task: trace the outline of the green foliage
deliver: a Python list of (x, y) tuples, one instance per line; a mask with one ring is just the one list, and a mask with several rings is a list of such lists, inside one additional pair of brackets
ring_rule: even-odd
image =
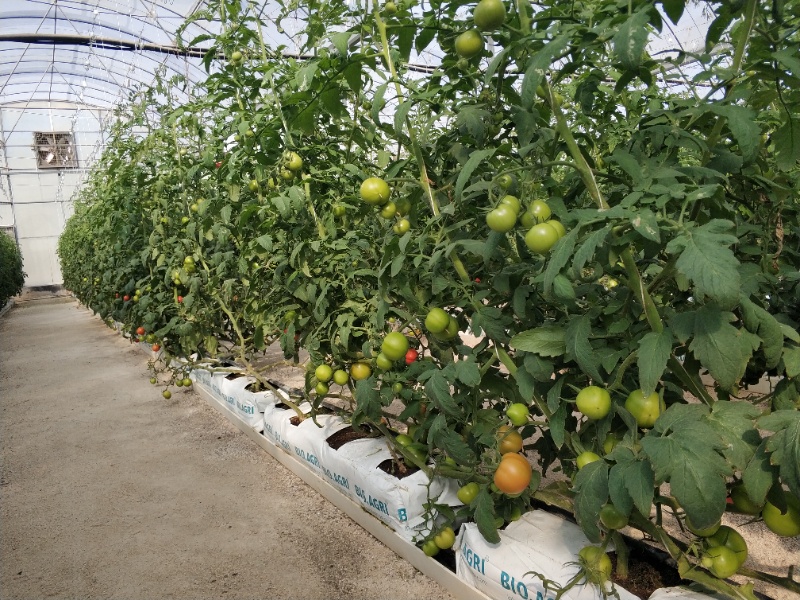
[[(262, 378), (259, 362), (266, 347), (279, 342), (287, 360), (298, 360), (301, 349), (335, 369), (373, 362), (388, 331), (401, 330), (420, 352), (419, 360), (374, 373), (346, 391), (355, 397), (353, 420), (378, 426), (386, 408), (399, 400), (401, 422), (418, 428), (414, 441), (426, 444), (432, 472), (482, 485), (478, 497), (460, 516), (474, 518), (486, 539), (496, 542), (499, 517), (536, 499), (571, 510), (592, 540), (607, 537), (597, 512), (608, 500), (681, 561), (697, 558), (669, 543), (660, 519), (666, 506), (701, 527), (720, 518), (730, 488), (741, 481), (754, 502), (780, 486), (799, 496), (797, 415), (800, 404), (800, 221), (797, 116), (800, 111), (798, 8), (789, 4), (781, 16), (756, 0), (705, 6), (714, 15), (705, 52), (648, 55), (648, 40), (685, 11), (685, 1), (509, 2), (505, 26), (493, 32), (494, 54), (462, 60), (453, 50), (454, 38), (473, 25), (460, 3), (439, 0), (406, 6), (390, 16), (331, 2), (308, 12), (281, 1), (281, 19), (296, 18), (305, 23), (301, 60), (263, 46), (259, 18), (239, 2), (225, 0), (218, 11), (196, 12), (193, 19), (221, 19), (223, 29), (206, 57), (208, 80), (181, 105), (171, 98), (172, 82), (159, 79), (125, 108), (59, 245), (65, 281), (81, 300), (106, 317), (155, 332), (170, 353), (206, 361), (237, 361)], [(499, 460), (495, 434), (511, 402), (529, 406), (532, 420), (523, 430), (536, 484), (549, 471), (562, 481), (509, 498), (488, 486)], [(525, 243), (524, 211), (536, 200), (545, 201), (566, 232), (545, 255), (531, 253)], [(658, 394), (666, 407), (652, 429), (641, 429), (623, 404), (633, 390)], [(610, 414), (594, 422), (574, 411), (575, 392), (589, 385), (604, 386), (613, 397)], [(359, 199), (359, 185), (370, 176), (387, 180), (398, 215), (387, 218)], [(508, 193), (523, 203), (515, 228), (505, 234), (489, 230), (485, 216)], [(423, 320), (433, 306), (447, 310), (453, 327), (437, 334), (426, 332)], [(432, 71), (412, 67), (420, 52), (438, 47), (442, 63)], [(767, 376), (779, 381), (772, 392), (753, 396), (747, 389)], [(577, 473), (575, 457), (588, 450), (603, 458)], [(296, 152), (304, 162), (300, 172), (284, 170), (284, 152)], [(607, 454), (602, 444), (610, 432), (621, 441)], [(718, 591), (736, 598), (739, 592), (720, 582)], [(401, 218), (408, 219), (409, 231), (392, 231)], [(317, 405), (310, 376), (304, 394)], [(242, 61), (216, 60), (241, 51)]]
[(23, 263), (21, 255), (14, 239), (9, 236), (4, 234), (0, 234), (0, 308), (4, 306), (10, 298), (20, 293), (24, 284), (25, 276), (23, 269)]

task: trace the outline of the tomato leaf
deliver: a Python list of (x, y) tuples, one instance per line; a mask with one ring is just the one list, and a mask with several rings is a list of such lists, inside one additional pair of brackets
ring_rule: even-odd
[(545, 271), (544, 282), (544, 294), (550, 294), (555, 278), (560, 274), (561, 270), (569, 261), (574, 249), (576, 240), (580, 231), (580, 227), (575, 227), (566, 234), (565, 236), (558, 240), (551, 250), (551, 254)]
[(472, 357), (458, 361), (454, 363), (457, 378), (467, 386), (474, 387), (480, 383), (481, 377), (479, 366)]
[(601, 532), (598, 526), (598, 514), (601, 507), (607, 502), (609, 491), (609, 465), (601, 459), (586, 465), (578, 471), (575, 477), (575, 484), (576, 494), (574, 500), (575, 518), (590, 541), (597, 543), (601, 540)]
[(599, 363), (599, 354), (594, 351), (589, 341), (591, 334), (591, 325), (589, 319), (589, 315), (585, 314), (570, 320), (565, 332), (565, 344), (567, 357), (571, 358), (577, 362), (583, 372), (588, 375), (597, 382), (603, 381), (598, 369)]
[(660, 333), (653, 331), (644, 335), (640, 341), (637, 356), (637, 364), (639, 371), (639, 384), (644, 395), (648, 396), (654, 392), (660, 379), (663, 374), (672, 349), (673, 337), (671, 332), (667, 327)]
[(649, 34), (647, 24), (649, 20), (648, 10), (640, 10), (624, 22), (612, 39), (613, 52), (616, 58), (622, 65), (626, 71), (638, 70)]
[(544, 357), (551, 357), (562, 356), (566, 351), (566, 334), (563, 327), (553, 325), (540, 327), (523, 332), (513, 336), (509, 342), (510, 347), (515, 349), (534, 353)]
[(677, 25), (685, 9), (685, 0), (661, 0), (662, 8), (673, 24)]
[(724, 511), (727, 497), (726, 479), (733, 471), (720, 454), (726, 445), (708, 421), (709, 408), (703, 405), (673, 404), (659, 417), (653, 429), (641, 439), (643, 449), (653, 465), (656, 482), (669, 482), (672, 493), (684, 508), (694, 524), (700, 528), (710, 526), (720, 518)]
[(772, 135), (776, 151), (776, 165), (783, 171), (788, 171), (796, 167), (798, 160), (800, 160), (800, 120), (791, 118)]
[(708, 110), (725, 118), (730, 131), (738, 145), (745, 163), (751, 163), (756, 157), (760, 144), (761, 129), (756, 120), (752, 110), (745, 107), (732, 105), (711, 105)]
[(486, 159), (493, 155), (496, 150), (494, 147), (489, 149), (477, 151), (473, 152), (467, 162), (462, 168), (457, 179), (455, 189), (455, 195), (456, 201), (460, 201), (464, 187), (469, 180), (474, 170)]
[(380, 394), (376, 386), (376, 380), (374, 376), (358, 381), (355, 386), (356, 414), (360, 413), (362, 415), (373, 420), (381, 418), (381, 411), (382, 407)]
[(757, 504), (763, 504), (766, 499), (768, 493), (778, 479), (779, 473), (779, 466), (771, 464), (770, 457), (770, 453), (767, 449), (768, 439), (764, 439), (755, 452), (749, 463), (743, 471), (742, 478), (748, 496)]
[(538, 52), (531, 57), (526, 66), (521, 88), (521, 106), (532, 106), (535, 101), (536, 91), (541, 82), (545, 72), (550, 66), (553, 59), (556, 55), (560, 54), (570, 41), (570, 33), (563, 33), (548, 43)]
[(782, 356), (784, 364), (786, 376), (790, 378), (794, 378), (800, 375), (800, 348), (796, 347), (788, 347), (783, 350), (783, 356)]
[(425, 392), (437, 409), (451, 415), (456, 416), (461, 415), (461, 409), (451, 395), (450, 383), (442, 370), (435, 370), (425, 384)]
[(655, 214), (651, 211), (646, 209), (639, 212), (636, 216), (631, 219), (631, 223), (636, 231), (645, 238), (660, 244), (660, 233), (657, 218)]
[(486, 487), (482, 486), (478, 494), (473, 501), (475, 509), (475, 520), (479, 531), (488, 543), (500, 543), (500, 538), (495, 521), (495, 513), (494, 504), (490, 495)]
[(720, 436), (726, 443), (723, 453), (736, 470), (744, 470), (761, 442), (761, 437), (755, 427), (755, 419), (761, 414), (759, 410), (748, 402), (735, 402), (719, 400), (712, 407), (709, 422), (717, 431)]
[(722, 389), (729, 390), (736, 384), (743, 375), (754, 350), (759, 344), (759, 338), (744, 329), (738, 329), (729, 323), (735, 320), (734, 314), (719, 309), (715, 304), (702, 306), (696, 313), (694, 328), (694, 338), (688, 348), (718, 383)]
[(759, 336), (762, 341), (762, 348), (766, 361), (765, 369), (771, 369), (777, 366), (780, 361), (783, 350), (783, 333), (777, 320), (768, 312), (745, 297), (741, 297), (740, 300), (743, 322), (747, 330)]
[(676, 269), (693, 282), (698, 296), (706, 296), (717, 301), (724, 307), (732, 307), (738, 300), (740, 289), (740, 275), (737, 268), (739, 263), (729, 246), (737, 242), (737, 237), (727, 232), (734, 226), (732, 222), (720, 219), (714, 219), (703, 225), (688, 228), (667, 244), (666, 251), (672, 254), (680, 254), (676, 262)]
[(765, 449), (770, 453), (770, 464), (778, 465), (781, 479), (796, 496), (800, 497), (800, 412), (796, 410), (780, 410), (758, 419), (759, 428), (776, 432), (767, 441)]
[(572, 267), (575, 272), (579, 274), (585, 265), (594, 255), (598, 246), (604, 242), (611, 230), (611, 225), (609, 224), (602, 228), (592, 233), (586, 239), (575, 252)]
[[(443, 450), (460, 465), (468, 466), (475, 464), (476, 460), (475, 454), (463, 440), (461, 436), (445, 424), (444, 427), (435, 431), (432, 436), (432, 442), (439, 448)], [(431, 435), (428, 439), (431, 440)]]
[(609, 474), (609, 490), (611, 499), (614, 505), (627, 514), (635, 507), (642, 514), (649, 515), (654, 495), (654, 475), (651, 465), (648, 461), (637, 459), (628, 448), (618, 445), (609, 457), (616, 462), (611, 468)]

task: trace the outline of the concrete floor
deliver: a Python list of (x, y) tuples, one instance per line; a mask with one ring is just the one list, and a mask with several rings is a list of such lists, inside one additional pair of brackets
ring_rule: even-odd
[(164, 401), (158, 388), (148, 384), (147, 356), (71, 300), (21, 302), (0, 319), (0, 597), (4, 599), (76, 598), (84, 599), (327, 599), (448, 599), (452, 597), (389, 550), (261, 450), (193, 392), (174, 388), (172, 400)]

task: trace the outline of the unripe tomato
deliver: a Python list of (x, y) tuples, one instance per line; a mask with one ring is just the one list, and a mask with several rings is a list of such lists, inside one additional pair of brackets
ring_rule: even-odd
[(551, 210), (549, 206), (546, 202), (536, 199), (529, 206), (527, 212), (533, 216), (536, 223), (540, 223), (548, 221), (551, 215)]
[(495, 29), (504, 23), (506, 16), (506, 9), (504, 3), (500, 0), (480, 0), (474, 10), (473, 15), (473, 19), (476, 26), (483, 31), (491, 30)]
[(396, 206), (394, 202), (388, 201), (382, 208), (380, 212), (380, 216), (385, 219), (390, 219), (394, 217), (397, 211)]
[(518, 214), (521, 208), (521, 205), (518, 198), (512, 195), (505, 195), (499, 202), (498, 206), (503, 206), (503, 205), (511, 207), (514, 211), (514, 212)]
[(787, 504), (787, 509), (785, 513), (781, 513), (779, 508), (768, 501), (765, 504), (761, 514), (765, 524), (768, 528), (779, 536), (788, 537), (792, 537), (800, 535), (800, 500), (790, 493), (783, 493)]
[(183, 386), (186, 387), (191, 387), (192, 385), (192, 381), (189, 377), (185, 377), (183, 380)]
[(519, 403), (512, 403), (506, 410), (506, 415), (513, 426), (520, 427), (528, 423), (529, 415), (529, 409), (525, 404)]
[(584, 451), (577, 456), (576, 461), (577, 466), (579, 470), (588, 464), (597, 461), (602, 460), (600, 456), (594, 452), (588, 451)]
[(547, 254), (560, 237), (557, 230), (552, 226), (550, 222), (535, 224), (527, 233), (525, 237), (526, 246), (533, 252), (537, 254)]
[(513, 178), (508, 174), (503, 174), (498, 177), (497, 182), (500, 187), (505, 190), (509, 189), (513, 184)]
[(403, 218), (398, 221), (393, 227), (394, 234), (401, 235), (409, 231), (410, 227), (410, 222), (407, 218)]
[(405, 355), (405, 359), (406, 365), (410, 365), (418, 359), (419, 353), (416, 349), (410, 348)]
[(409, 341), (402, 333), (395, 331), (387, 334), (384, 339), (381, 345), (381, 351), (392, 361), (401, 360), (409, 349)]
[(397, 382), (392, 385), (392, 390), (396, 395), (401, 393), (404, 388), (403, 384), (399, 382)]
[(430, 310), (425, 319), (425, 326), (428, 331), (435, 334), (441, 333), (445, 331), (451, 319), (449, 314), (442, 309), (437, 307)]
[(433, 557), (439, 553), (440, 549), (435, 542), (433, 538), (423, 543), (422, 547), (422, 551), (424, 552), (426, 556)]
[(389, 358), (381, 351), (376, 358), (376, 364), (377, 368), (383, 371), (390, 370), (393, 366), (393, 361)]
[(717, 522), (707, 527), (703, 528), (696, 527), (691, 521), (688, 515), (685, 519), (685, 523), (690, 532), (694, 534), (699, 537), (709, 537), (713, 535), (720, 529), (721, 525), (721, 521), (717, 521)]
[(158, 381), (157, 378), (153, 377), (151, 377), (149, 381), (150, 381), (150, 383), (154, 385), (157, 384)]
[(243, 55), (241, 51), (237, 50), (232, 53), (230, 58), (231, 62), (236, 63), (240, 63), (243, 59)]
[(170, 391), (168, 390), (164, 390), (162, 393), (163, 398), (166, 399), (170, 399), (172, 395)]
[(514, 453), (519, 453), (522, 449), (523, 443), (523, 439), (520, 433), (508, 426), (502, 426), (497, 429), (496, 437), (498, 441), (498, 448), (501, 454)]
[(617, 434), (612, 432), (607, 435), (604, 440), (603, 445), (603, 450), (605, 454), (610, 454), (616, 446), (621, 440), (620, 436)]
[(703, 554), (701, 560), (702, 566), (706, 568), (715, 576), (721, 579), (727, 578), (733, 575), (737, 572), (740, 565), (734, 552), (730, 549), (724, 546), (714, 546), (706, 549)]
[(386, 14), (395, 14), (397, 11), (397, 7), (395, 3), (396, 2), (391, 1), (387, 1), (384, 5), (384, 10)]
[(578, 393), (576, 400), (577, 409), (591, 420), (598, 420), (603, 418), (609, 413), (611, 406), (611, 398), (609, 393), (606, 389), (596, 386), (587, 386)]
[(411, 201), (406, 197), (398, 199), (395, 203), (396, 207), (396, 214), (400, 216), (404, 216), (408, 215), (411, 210)]
[(599, 516), (600, 520), (605, 527), (610, 530), (618, 530), (628, 525), (628, 517), (620, 511), (612, 504), (606, 504), (600, 509)]
[(248, 184), (248, 187), (251, 192), (257, 192), (259, 189), (259, 182), (255, 179), (251, 179)]
[(293, 180), (295, 176), (294, 172), (288, 169), (285, 168), (280, 170), (280, 177), (285, 181), (289, 181)]
[(641, 390), (634, 390), (628, 397), (625, 403), (625, 407), (635, 418), (638, 426), (642, 428), (652, 428), (660, 414), (664, 409), (664, 403), (655, 391), (646, 398)]
[(563, 224), (559, 220), (551, 219), (546, 222), (558, 233), (559, 239), (566, 234), (566, 230)]
[(455, 41), (455, 49), (458, 55), (463, 58), (469, 59), (481, 53), (484, 49), (484, 39), (478, 29), (471, 29), (460, 34)]
[(454, 339), (458, 335), (459, 331), (458, 324), (456, 319), (451, 318), (443, 332), (433, 335), (436, 339), (444, 341), (448, 341)]
[(458, 489), (457, 495), (458, 499), (465, 505), (469, 505), (475, 498), (479, 494), (480, 488), (478, 484), (474, 482), (470, 482)]
[(333, 370), (329, 365), (325, 364), (321, 364), (315, 368), (315, 376), (319, 382), (328, 383), (326, 382), (330, 381), (333, 375)]
[(386, 181), (377, 177), (370, 177), (362, 182), (360, 189), (361, 198), (367, 203), (373, 205), (382, 205), (389, 201), (390, 189)]
[(505, 205), (501, 205), (487, 213), (486, 222), (488, 226), (492, 231), (504, 233), (512, 230), (516, 223), (518, 214), (511, 206)]
[(343, 370), (339, 369), (333, 373), (333, 380), (337, 385), (343, 386), (347, 384), (349, 380), (349, 376), (347, 372)]
[(452, 547), (455, 541), (455, 534), (452, 528), (448, 526), (443, 529), (434, 537), (434, 541), (440, 549), (448, 549)]
[(363, 362), (356, 362), (351, 365), (350, 370), (350, 375), (353, 380), (357, 381), (365, 379), (371, 376), (371, 367), (367, 364)]
[(722, 525), (715, 533), (705, 539), (709, 547), (724, 546), (733, 551), (740, 567), (744, 563), (748, 555), (748, 550), (746, 542), (742, 536), (736, 530), (731, 527)]
[(504, 454), (494, 474), (493, 481), (499, 490), (504, 493), (510, 495), (520, 494), (527, 488), (530, 483), (532, 476), (532, 467), (525, 457), (519, 454), (513, 453)]
[(178, 387), (183, 387), (183, 379), (181, 378), (175, 380), (175, 385)]
[(317, 395), (319, 396), (323, 396), (327, 394), (329, 390), (329, 388), (328, 384), (320, 381), (316, 384), (315, 389)]
[(730, 495), (733, 507), (735, 511), (743, 514), (756, 515), (762, 511), (763, 506), (757, 504), (751, 500), (746, 491), (743, 484), (741, 482), (736, 484), (731, 488)]
[(333, 208), (333, 212), (334, 216), (339, 217), (343, 217), (346, 213), (346, 207), (340, 204), (336, 204)]
[(610, 578), (612, 569), (612, 564), (610, 559), (606, 553), (600, 548), (596, 546), (586, 546), (579, 551), (579, 556), (581, 565), (585, 570), (587, 580), (597, 584), (602, 584)]
[(285, 167), (292, 171), (299, 171), (303, 166), (303, 160), (297, 153), (293, 152), (289, 152), (286, 156), (284, 162)]

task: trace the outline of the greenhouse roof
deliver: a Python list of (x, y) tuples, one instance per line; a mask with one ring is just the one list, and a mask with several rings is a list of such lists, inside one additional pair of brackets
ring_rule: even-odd
[[(202, 8), (206, 0), (4, 0), (0, 5), (0, 105), (15, 103), (62, 102), (110, 108), (124, 100), (132, 87), (153, 81), (153, 74), (160, 69), (185, 76), (190, 80), (202, 80), (206, 76), (201, 63), (203, 49), (179, 48), (176, 32), (186, 19)], [(184, 41), (208, 32), (209, 23), (200, 22), (189, 26), (183, 34)]]

